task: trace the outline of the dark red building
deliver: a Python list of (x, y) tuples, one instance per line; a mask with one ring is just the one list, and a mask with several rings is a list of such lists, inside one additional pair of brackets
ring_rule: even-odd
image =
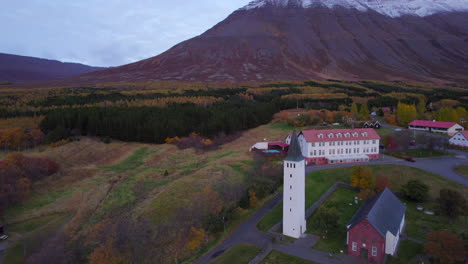
[(406, 206), (387, 188), (382, 192), (365, 202), (347, 225), (348, 232), (347, 233), (348, 255), (367, 260), (370, 263), (375, 263), (379, 264), (383, 262), (385, 254), (394, 255), (400, 239), (400, 235), (403, 230), (405, 222), (405, 216)]

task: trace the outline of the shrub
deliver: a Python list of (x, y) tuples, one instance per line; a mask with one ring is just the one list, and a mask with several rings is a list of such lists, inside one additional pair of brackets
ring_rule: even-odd
[(409, 200), (420, 202), (425, 201), (428, 196), (429, 188), (427, 185), (418, 180), (409, 180), (406, 184), (401, 187), (401, 192), (404, 197)]

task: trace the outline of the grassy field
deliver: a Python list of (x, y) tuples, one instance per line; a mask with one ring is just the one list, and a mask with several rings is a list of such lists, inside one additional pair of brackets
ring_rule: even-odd
[(439, 150), (432, 150), (432, 151), (425, 149), (412, 149), (405, 152), (395, 151), (397, 152), (387, 152), (384, 154), (397, 157), (406, 156), (417, 158), (438, 157), (443, 156), (448, 156), (453, 155), (450, 153), (445, 151)]
[[(387, 165), (368, 165), (367, 167), (372, 170), (374, 175), (383, 174), (387, 176), (391, 183), (391, 189), (397, 192), (404, 183), (405, 184), (408, 180), (417, 179), (422, 181), (430, 187), (429, 193), (432, 198), (437, 198), (441, 189), (446, 188), (452, 188), (458, 190), (463, 193), (464, 189), (460, 184), (450, 181), (440, 176), (415, 168), (405, 166)], [(346, 168), (326, 169), (309, 174), (306, 178), (306, 208), (309, 208), (324, 193), (336, 182), (340, 181), (346, 183), (351, 183), (350, 178), (352, 167)], [(282, 211), (278, 207), (283, 205), (278, 205), (258, 223), (259, 230), (267, 230), (282, 220)]]
[(246, 244), (240, 244), (232, 247), (209, 264), (248, 264), (250, 260), (251, 260), (261, 252), (261, 249), (255, 246)]
[(313, 264), (318, 264), (315, 262), (299, 258), (294, 256), (288, 255), (278, 251), (274, 250), (260, 263), (263, 264)]
[(317, 235), (322, 237), (314, 247), (316, 249), (337, 254), (342, 250), (346, 251), (346, 225), (351, 219), (361, 205), (361, 203), (357, 204), (354, 203), (354, 197), (358, 195), (358, 193), (349, 189), (338, 188), (323, 204), (324, 207), (331, 208), (335, 208), (339, 218), (338, 223), (339, 227), (335, 230), (330, 230), (326, 233), (322, 230), (316, 228), (313, 223), (314, 221), (315, 214), (307, 219), (307, 232)]
[(69, 217), (69, 214), (56, 214), (54, 215), (41, 217), (8, 226), (8, 232), (17, 232), (23, 235), (25, 240), (19, 238), (15, 243), (5, 250), (5, 255), (1, 263), (6, 264), (19, 264), (24, 262), (24, 254), (28, 256), (41, 246), (45, 240), (54, 234)]
[(59, 219), (63, 217), (65, 215), (61, 214), (53, 214), (51, 215), (43, 216), (20, 222), (14, 224), (8, 225), (7, 230), (7, 232), (12, 232), (21, 234), (25, 234), (33, 231), (42, 226), (43, 226), (48, 223)]
[(423, 212), (416, 209), (417, 205), (422, 205), (426, 209), (434, 212), (437, 207), (436, 202), (427, 202), (423, 203), (407, 203), (407, 207), (406, 216), (407, 220), (405, 232), (409, 237), (417, 239), (424, 241), (428, 232), (439, 230), (447, 229), (458, 234), (465, 232), (468, 225), (468, 216), (463, 216), (459, 217), (456, 221), (450, 223), (448, 218), (444, 216), (438, 215), (428, 215)]
[(423, 248), (423, 245), (410, 241), (402, 241), (400, 244), (399, 249), (398, 247), (397, 257), (391, 257), (391, 255), (388, 259), (387, 264), (399, 264), (422, 263), (417, 261), (417, 256), (418, 256), (424, 252), (422, 252)]
[(456, 172), (465, 177), (468, 177), (468, 165), (461, 165), (459, 166), (458, 166), (454, 168)]

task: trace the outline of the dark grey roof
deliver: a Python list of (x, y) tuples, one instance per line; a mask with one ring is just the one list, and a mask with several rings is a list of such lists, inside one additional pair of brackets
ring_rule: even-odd
[(348, 224), (348, 230), (365, 219), (367, 219), (374, 228), (385, 238), (387, 231), (390, 231), (394, 235), (396, 235), (399, 229), (407, 207), (386, 187), (384, 190), (372, 198), (366, 201), (356, 213)]
[(288, 150), (288, 154), (285, 160), (287, 161), (291, 161), (296, 162), (304, 160), (300, 146), (298, 141), (298, 137), (296, 132), (294, 129), (293, 132), (291, 136), (291, 140), (290, 145)]

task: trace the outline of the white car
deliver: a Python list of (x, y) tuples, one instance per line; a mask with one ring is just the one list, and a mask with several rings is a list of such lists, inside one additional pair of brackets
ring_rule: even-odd
[(0, 235), (0, 240), (5, 240), (9, 237), (6, 235), (2, 235), (1, 237)]
[(400, 128), (397, 128), (394, 130), (399, 132), (403, 130)]

